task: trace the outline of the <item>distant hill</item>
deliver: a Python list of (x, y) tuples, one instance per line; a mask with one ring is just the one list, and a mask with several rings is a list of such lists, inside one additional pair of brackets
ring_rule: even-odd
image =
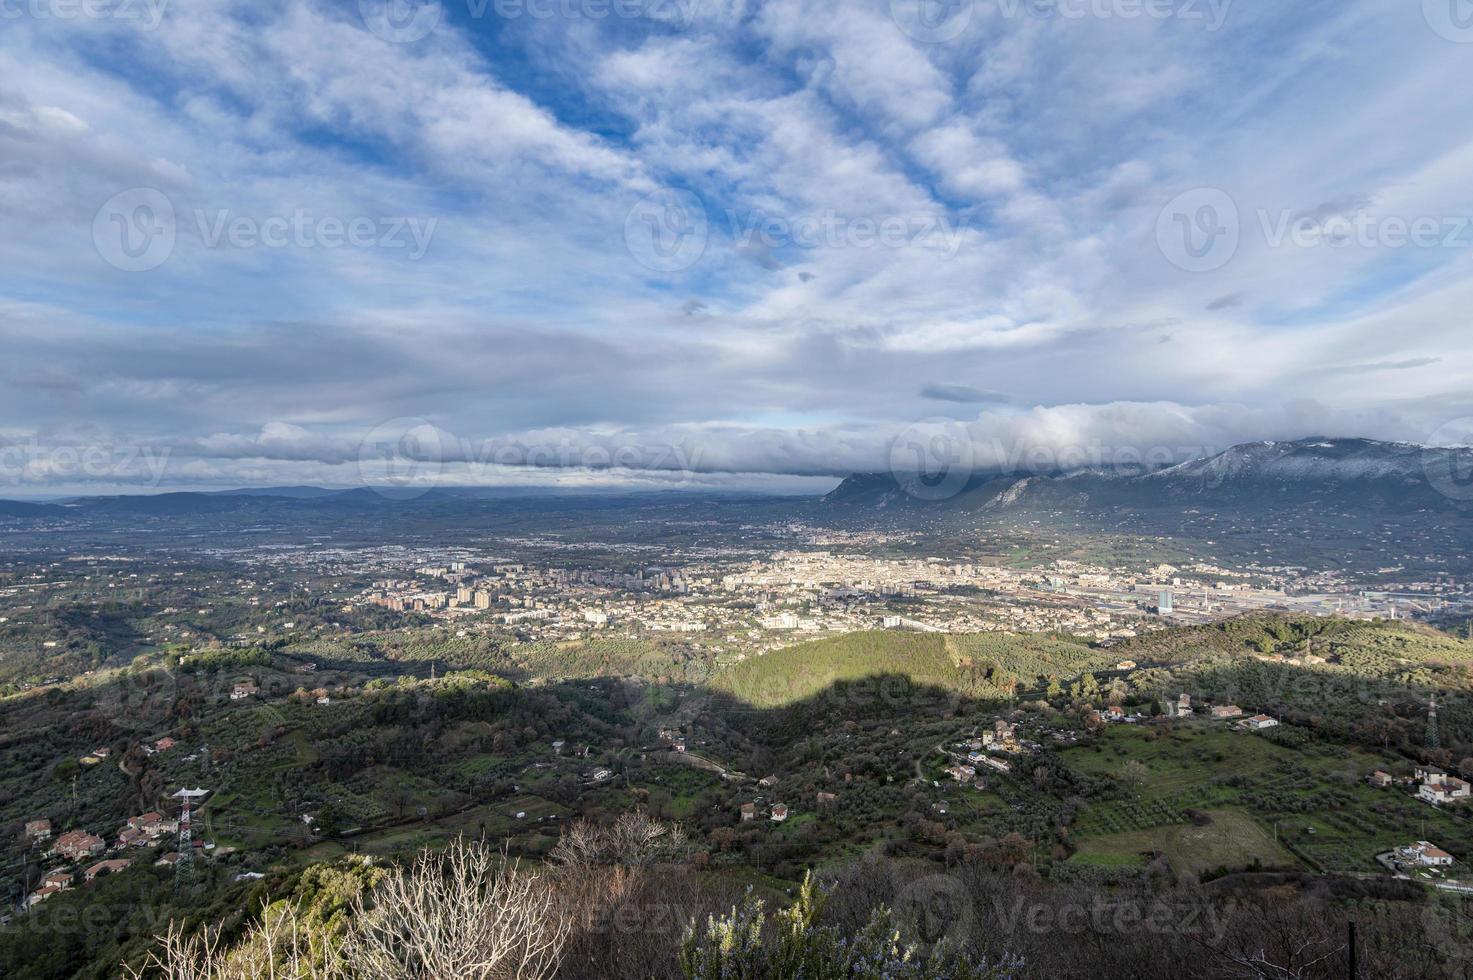
[(968, 512), (1021, 512), (1064, 509), (1080, 511), (1141, 510), (1209, 506), (1245, 512), (1298, 506), (1309, 503), (1334, 505), (1356, 512), (1398, 512), (1431, 511), (1473, 513), (1473, 449), (1439, 449), (1361, 439), (1312, 439), (1239, 445), (1218, 454), (1150, 472), (1085, 469), (1064, 473), (976, 474), (959, 486), (929, 485), (914, 476), (886, 474), (854, 474), (822, 499), (828, 507), (888, 510), (944, 510)]
[(805, 513), (815, 506), (820, 516), (913, 520), (938, 515), (996, 515), (999, 519), (1025, 520), (1062, 515), (1104, 527), (1138, 516), (1133, 529), (1170, 534), (1183, 530), (1164, 519), (1199, 511), (1242, 522), (1267, 513), (1326, 515), (1363, 531), (1362, 519), (1386, 514), (1473, 517), (1473, 449), (1438, 449), (1360, 439), (1309, 439), (1239, 445), (1221, 453), (1146, 473), (1138, 467), (1031, 473), (976, 472), (958, 485), (952, 476), (934, 483), (919, 474), (853, 473), (825, 497), (802, 500), (733, 494), (656, 491), (569, 490), (544, 487), (326, 488), (307, 485), (74, 498), (62, 504), (0, 500), (0, 517), (15, 520), (58, 518), (192, 517), (237, 514), (245, 518), (373, 515), (392, 510), (439, 516), (472, 515), (493, 510), (661, 507), (702, 501), (765, 508), (767, 513)]
[(8, 500), (0, 500), (0, 517), (29, 518), (43, 518), (59, 516), (64, 513), (64, 508), (54, 504), (33, 503), (29, 502)]
[(310, 499), (331, 496), (343, 493), (344, 489), (331, 489), (314, 486), (285, 486), (279, 487), (244, 488), (216, 491), (206, 491), (207, 495), (222, 496), (254, 496), (277, 497), (300, 499)]

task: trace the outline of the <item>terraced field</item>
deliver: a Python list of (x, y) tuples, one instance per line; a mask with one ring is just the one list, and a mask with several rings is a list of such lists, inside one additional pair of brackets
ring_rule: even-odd
[[(1137, 797), (1095, 801), (1081, 809), (1072, 828), (1080, 859), (1092, 862), (1155, 851), (1167, 853), (1194, 840), (1189, 811), (1236, 814), (1224, 826), (1244, 837), (1236, 851), (1207, 834), (1197, 842), (1215, 856), (1257, 856), (1266, 866), (1271, 858), (1315, 870), (1338, 873), (1375, 872), (1374, 855), (1416, 839), (1432, 839), (1459, 857), (1473, 856), (1473, 826), (1459, 815), (1416, 801), (1407, 788), (1374, 789), (1363, 780), (1371, 770), (1410, 771), (1410, 764), (1359, 749), (1314, 743), (1302, 748), (1290, 748), (1219, 723), (1198, 721), (1178, 726), (1169, 736), (1154, 728), (1119, 725), (1106, 732), (1095, 745), (1068, 749), (1062, 756), (1076, 771), (1122, 780), (1128, 763), (1139, 764), (1142, 775)], [(1263, 848), (1260, 837), (1279, 840), (1276, 848)], [(1202, 862), (1181, 852), (1182, 860), (1196, 868)]]

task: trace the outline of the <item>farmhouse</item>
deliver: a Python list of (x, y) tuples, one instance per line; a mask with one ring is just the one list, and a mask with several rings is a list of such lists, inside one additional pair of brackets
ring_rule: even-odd
[(132, 863), (130, 859), (112, 859), (99, 862), (87, 868), (84, 873), (85, 882), (91, 882), (102, 873), (112, 874), (124, 870)]
[(53, 886), (47, 886), (34, 891), (26, 898), (26, 907), (32, 907), (38, 904), (57, 892), (64, 889)]
[(970, 782), (975, 778), (976, 772), (975, 768), (968, 765), (956, 764), (943, 770), (954, 777), (957, 782)]
[(785, 821), (788, 817), (788, 807), (784, 804), (778, 803), (773, 805), (770, 814), (770, 819), (775, 822), (780, 822)]
[(1426, 867), (1443, 867), (1450, 866), (1453, 862), (1452, 855), (1427, 841), (1418, 841), (1414, 844), (1397, 849), (1397, 857), (1406, 863)]
[(740, 821), (745, 822), (754, 820), (756, 815), (756, 804), (753, 802), (745, 803), (740, 806)]
[(1435, 804), (1445, 804), (1468, 798), (1473, 789), (1467, 781), (1443, 774), (1434, 777), (1430, 777), (1418, 788), (1417, 798)]
[(1242, 709), (1236, 705), (1215, 705), (1210, 709), (1212, 718), (1221, 720), (1239, 718), (1243, 715)]
[(1191, 694), (1183, 693), (1174, 701), (1166, 701), (1162, 707), (1164, 715), (1169, 718), (1188, 718), (1193, 714)]
[(230, 695), (232, 701), (242, 700), (253, 696), (257, 694), (259, 690), (258, 686), (252, 681), (235, 682)]
[(63, 890), (70, 888), (73, 882), (73, 876), (71, 872), (63, 869), (58, 869), (47, 873), (43, 880), (43, 885)]
[(62, 835), (57, 841), (52, 852), (70, 860), (77, 861), (85, 857), (99, 855), (105, 848), (105, 843), (102, 838), (90, 834), (82, 830), (74, 830)]
[(1263, 730), (1269, 728), (1278, 726), (1279, 722), (1275, 719), (1267, 715), (1259, 714), (1246, 719), (1242, 724), (1249, 730)]
[(52, 827), (49, 819), (38, 819), (25, 823), (25, 835), (28, 840), (42, 840), (50, 837), (52, 833)]
[(128, 827), (142, 832), (147, 835), (153, 836), (162, 832), (163, 815), (152, 811), (147, 813), (129, 818), (127, 822)]
[(1378, 769), (1367, 778), (1371, 785), (1382, 788), (1388, 787), (1392, 785), (1393, 779), (1389, 773)]

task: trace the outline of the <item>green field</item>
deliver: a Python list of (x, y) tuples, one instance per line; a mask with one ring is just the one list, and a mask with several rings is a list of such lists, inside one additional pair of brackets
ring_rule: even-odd
[[(1135, 852), (1142, 842), (1164, 841), (1191, 825), (1187, 810), (1239, 813), (1270, 839), (1277, 824), (1279, 840), (1312, 870), (1345, 873), (1377, 871), (1374, 855), (1414, 839), (1432, 839), (1459, 856), (1473, 852), (1473, 836), (1466, 822), (1412, 798), (1404, 789), (1374, 789), (1363, 778), (1374, 769), (1409, 770), (1407, 764), (1358, 748), (1315, 743), (1293, 749), (1222, 723), (1199, 721), (1177, 726), (1168, 737), (1158, 729), (1123, 725), (1111, 727), (1094, 745), (1071, 748), (1062, 755), (1075, 771), (1118, 780), (1130, 761), (1145, 767), (1139, 794), (1093, 801), (1082, 809), (1073, 828), (1076, 843), (1084, 854)], [(1245, 840), (1244, 854), (1261, 854), (1262, 848)]]
[(1199, 874), (1222, 867), (1232, 870), (1256, 865), (1266, 868), (1298, 867), (1298, 861), (1249, 815), (1237, 810), (1206, 811), (1211, 823), (1204, 826), (1177, 825), (1106, 835), (1085, 840), (1072, 860), (1077, 863), (1101, 864), (1114, 867), (1127, 867), (1143, 864), (1152, 855), (1163, 855), (1178, 874)]
[(1009, 697), (1020, 689), (1034, 688), (1050, 677), (1066, 678), (1115, 663), (1115, 656), (1071, 640), (1047, 636), (989, 633), (954, 635), (869, 630), (800, 644), (746, 660), (725, 670), (714, 679), (714, 686), (758, 707), (783, 706), (821, 694), (838, 682), (856, 682), (883, 675), (906, 677), (913, 683), (977, 698)]

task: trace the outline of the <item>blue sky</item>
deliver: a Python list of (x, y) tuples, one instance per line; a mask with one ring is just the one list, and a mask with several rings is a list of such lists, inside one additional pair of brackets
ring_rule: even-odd
[(924, 0), (740, 3), (717, 0), (95, 0), (18, 0), (0, 7), (0, 380), (0, 494), (301, 482), (347, 485), (406, 477), (376, 446), (414, 446), (408, 479), (822, 490), (846, 471), (886, 469), (898, 437), (919, 423), (966, 433), (979, 465), (1033, 453), (1203, 452), (1251, 439), (1353, 434), (1420, 442), (1462, 440), (1469, 431), (1473, 228), (1473, 13), (1464, 0), (1281, 2), (1262, 0)]

